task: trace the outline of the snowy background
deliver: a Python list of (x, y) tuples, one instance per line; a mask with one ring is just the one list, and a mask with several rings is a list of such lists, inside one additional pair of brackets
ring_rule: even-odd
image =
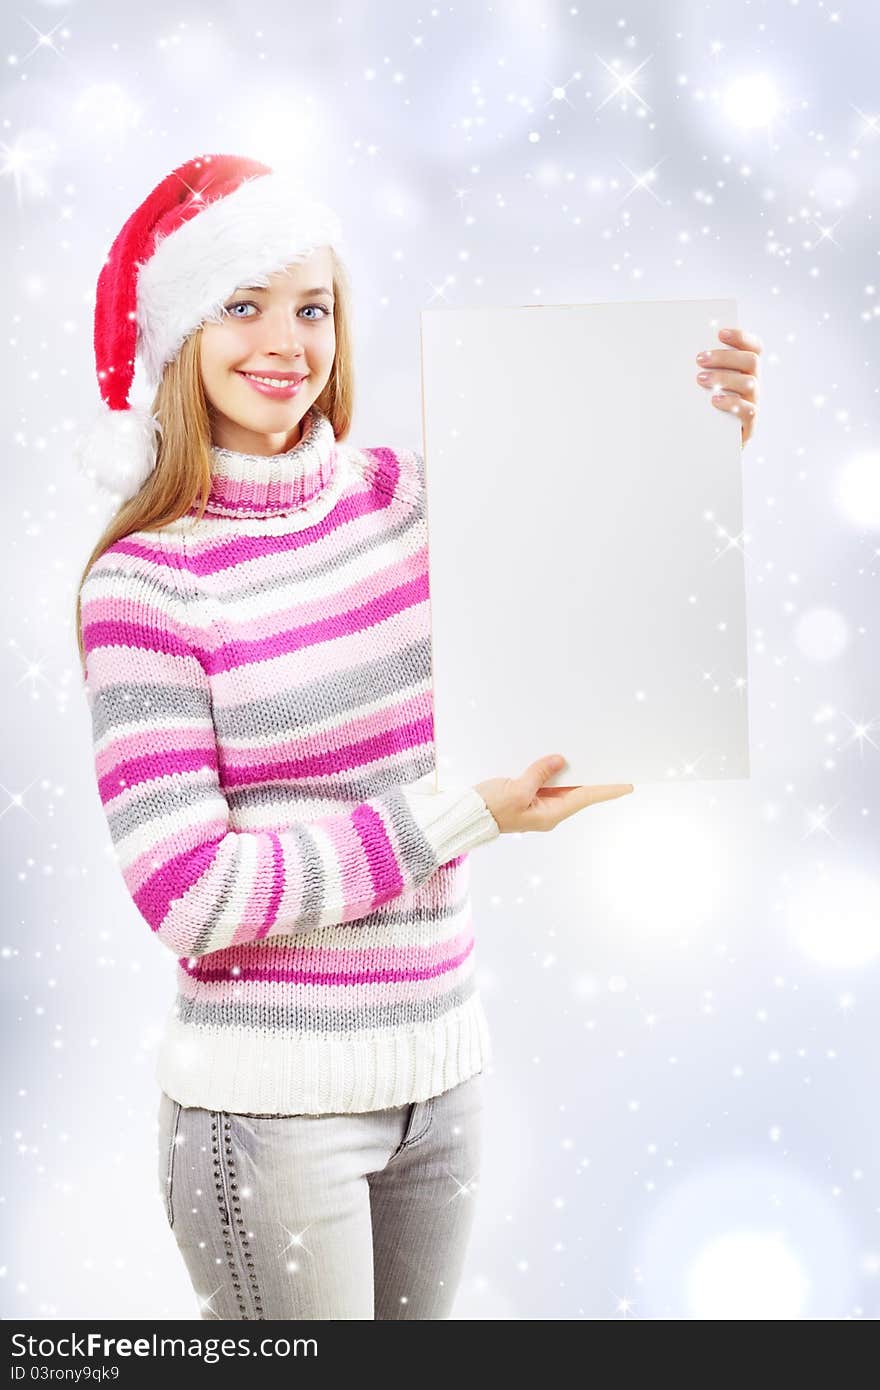
[[(878, 18), (869, 4), (837, 10), (816, 0), (719, 3), (286, 4), (204, 0), (143, 5), (29, 2), (3, 8), (2, 219), (7, 288), (4, 547), (6, 551), (5, 736), (0, 807), (4, 883), (2, 1196), (8, 1230), (1, 1281), (3, 1319), (193, 1318), (193, 1295), (159, 1202), (155, 1152), (155, 1044), (173, 993), (174, 958), (151, 938), (121, 883), (97, 794), (73, 632), (74, 585), (108, 512), (71, 463), (71, 440), (97, 406), (90, 309), (100, 262), (123, 221), (169, 169), (201, 151), (245, 154), (291, 168), (341, 213), (352, 249), (359, 392), (353, 442), (421, 447), (417, 314), (426, 306), (735, 296), (741, 324), (764, 341), (758, 429), (743, 453), (752, 779), (650, 788), (571, 818), (550, 835), (508, 836), (471, 856), (480, 981), (494, 1040), (479, 1209), (455, 1316), (480, 1319), (875, 1318), (880, 1314), (880, 1106), (876, 1103), (880, 974), (878, 554), (880, 545), (877, 337), (880, 332)], [(633, 389), (650, 370), (658, 342), (633, 362)]]

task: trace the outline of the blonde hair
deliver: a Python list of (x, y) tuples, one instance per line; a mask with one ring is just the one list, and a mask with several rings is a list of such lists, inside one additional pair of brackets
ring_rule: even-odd
[[(198, 520), (203, 516), (211, 485), (212, 441), (208, 405), (204, 392), (200, 364), (201, 326), (186, 339), (175, 359), (165, 366), (151, 409), (162, 427), (155, 468), (136, 495), (124, 502), (107, 525), (87, 561), (78, 583), (75, 622), (78, 648), (84, 677), (86, 664), (82, 631), (81, 588), (93, 565), (113, 543), (137, 531), (153, 531), (173, 522), (198, 505)], [(334, 250), (330, 247), (333, 267), (335, 354), (330, 378), (314, 404), (329, 418), (336, 440), (343, 440), (349, 432), (353, 410), (353, 354), (350, 286), (346, 269)]]

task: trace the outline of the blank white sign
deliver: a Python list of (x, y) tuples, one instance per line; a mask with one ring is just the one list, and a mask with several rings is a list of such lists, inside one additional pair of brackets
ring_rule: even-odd
[(711, 405), (709, 389), (696, 383), (697, 351), (723, 347), (716, 330), (738, 323), (735, 300), (712, 300), (430, 309), (420, 315), (437, 768), (469, 782), (516, 774), (544, 753), (561, 752), (570, 764), (551, 781), (560, 784), (732, 779), (749, 777), (747, 655), (742, 504), (740, 416)]

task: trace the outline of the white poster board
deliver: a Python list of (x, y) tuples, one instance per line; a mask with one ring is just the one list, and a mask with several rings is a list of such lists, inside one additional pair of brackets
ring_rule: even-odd
[(519, 775), (536, 757), (558, 751), (569, 759), (555, 785), (747, 778), (749, 774), (747, 656), (740, 417), (711, 405), (708, 389), (696, 383), (698, 350), (723, 347), (716, 330), (738, 324), (735, 300), (708, 300), (426, 309), (421, 314), (423, 425), (427, 488), (436, 757), (441, 776), (475, 782), (491, 776)]

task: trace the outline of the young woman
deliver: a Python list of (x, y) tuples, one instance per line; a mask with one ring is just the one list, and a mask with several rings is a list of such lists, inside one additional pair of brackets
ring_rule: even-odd
[[(98, 278), (94, 337), (103, 416), (76, 447), (82, 469), (123, 500), (84, 569), (76, 623), (93, 728), (97, 783), (124, 880), (141, 917), (177, 960), (177, 992), (159, 1050), (159, 1183), (165, 1211), (205, 1319), (369, 1319), (449, 1317), (470, 1233), (480, 1161), (481, 1074), (491, 1053), (476, 984), (467, 852), (505, 832), (548, 830), (583, 807), (631, 792), (633, 786), (545, 787), (565, 761), (543, 756), (517, 778), (493, 778), (474, 787), (439, 787), (435, 778), (423, 460), (417, 452), (347, 444), (353, 401), (350, 294), (336, 217), (264, 165), (234, 156), (203, 155), (172, 171), (128, 218)], [(155, 391), (151, 412), (128, 401), (138, 356)]]

